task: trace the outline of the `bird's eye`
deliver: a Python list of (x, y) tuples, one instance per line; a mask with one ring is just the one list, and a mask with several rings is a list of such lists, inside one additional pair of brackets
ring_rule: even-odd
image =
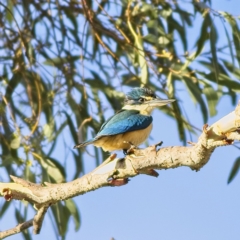
[(143, 98), (139, 98), (139, 102), (144, 102), (146, 100)]

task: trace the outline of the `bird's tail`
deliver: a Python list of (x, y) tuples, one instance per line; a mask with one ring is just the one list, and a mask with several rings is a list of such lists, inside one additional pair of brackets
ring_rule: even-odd
[(73, 147), (74, 149), (77, 148), (85, 147), (86, 146), (93, 143), (94, 141), (94, 139), (91, 139), (86, 141), (82, 143), (80, 143), (78, 144)]

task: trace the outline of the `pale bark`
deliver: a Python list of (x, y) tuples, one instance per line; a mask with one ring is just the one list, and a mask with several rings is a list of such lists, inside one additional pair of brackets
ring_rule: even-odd
[(98, 167), (94, 170), (86, 175), (71, 182), (59, 184), (44, 183), (43, 185), (34, 184), (18, 178), (11, 176), (14, 183), (0, 183), (0, 193), (5, 199), (9, 201), (14, 199), (27, 201), (33, 204), (37, 212), (33, 219), (19, 225), (12, 229), (6, 231), (0, 232), (0, 239), (17, 233), (31, 226), (34, 228), (34, 233), (39, 233), (41, 228), (45, 213), (49, 207), (59, 201), (64, 200), (107, 186), (120, 186), (126, 184), (129, 177), (133, 177), (139, 174), (147, 174), (153, 176), (158, 176), (157, 172), (152, 169), (163, 169), (176, 168), (181, 166), (185, 166), (197, 171), (205, 165), (209, 160), (213, 151), (220, 146), (227, 146), (233, 144), (234, 140), (240, 140), (239, 128), (240, 126), (240, 105), (238, 105), (235, 110), (210, 126), (205, 125), (197, 143), (191, 143), (191, 146), (186, 147), (184, 146), (164, 147), (157, 150), (157, 146), (151, 146), (145, 149), (134, 149), (132, 154), (128, 155), (124, 158), (120, 159), (116, 158), (116, 154), (111, 156)]

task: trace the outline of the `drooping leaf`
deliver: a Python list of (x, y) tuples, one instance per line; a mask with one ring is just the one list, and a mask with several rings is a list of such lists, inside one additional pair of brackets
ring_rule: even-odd
[(83, 157), (81, 153), (79, 150), (80, 153), (78, 154), (77, 154), (73, 152), (73, 155), (75, 163), (76, 168), (75, 171), (75, 175), (73, 176), (73, 180), (79, 177), (81, 175), (79, 174), (83, 172)]
[(33, 155), (38, 162), (39, 160), (40, 166), (41, 164), (42, 169), (46, 175), (44, 176), (48, 176), (44, 179), (45, 181), (49, 181), (48, 177), (49, 177), (52, 182), (57, 183), (65, 182), (66, 175), (64, 167), (56, 160), (52, 158), (48, 157), (49, 158), (45, 158), (36, 153), (32, 152)]
[(75, 143), (79, 142), (78, 141), (77, 132), (75, 127), (71, 118), (67, 112), (65, 111), (62, 112), (65, 114), (67, 121), (69, 129), (70, 129), (71, 135)]
[(2, 218), (9, 207), (10, 205), (10, 201), (4, 201), (4, 202), (1, 207), (0, 210), (1, 208), (0, 215), (0, 220)]
[(186, 135), (184, 129), (184, 125), (182, 120), (180, 107), (177, 101), (176, 101), (172, 103), (173, 107), (173, 110), (175, 118), (177, 122), (177, 124), (180, 140), (183, 141), (184, 144), (186, 144)]
[(21, 83), (22, 78), (21, 74), (17, 72), (18, 73), (13, 74), (12, 78), (9, 81), (7, 85), (6, 92), (5, 96), (8, 101), (9, 102), (13, 92), (15, 91), (15, 89), (18, 85), (19, 84)]
[(75, 203), (72, 199), (69, 199), (65, 201), (66, 208), (68, 209), (70, 213), (73, 217), (75, 225), (75, 231), (77, 231), (80, 227), (80, 215), (77, 207)]
[(209, 38), (208, 28), (211, 24), (211, 19), (208, 14), (207, 14), (204, 19), (203, 23), (202, 24), (200, 35), (200, 36), (196, 43), (197, 48), (195, 56), (196, 57), (201, 53), (204, 47), (206, 42)]
[(211, 117), (216, 115), (217, 113), (216, 106), (218, 102), (219, 98), (217, 93), (211, 85), (205, 82), (201, 81), (204, 85), (203, 92), (205, 95), (207, 99), (208, 105), (208, 109)]
[[(24, 215), (23, 217), (21, 213), (16, 207), (15, 210), (15, 216), (18, 222), (21, 223), (26, 221), (26, 218), (25, 220)], [(30, 235), (29, 229), (25, 229), (25, 230), (21, 232), (26, 240), (32, 240), (31, 233)]]
[(214, 68), (215, 78), (216, 82), (218, 82), (219, 76), (218, 61), (217, 54), (217, 50), (216, 46), (217, 42), (217, 32), (215, 28), (213, 21), (211, 25), (210, 38), (210, 45), (212, 56), (212, 61)]
[(55, 220), (55, 226), (56, 226), (58, 230), (58, 234), (63, 237), (66, 233), (67, 232), (70, 215), (70, 213), (66, 206), (65, 206), (63, 202), (58, 202), (52, 206), (51, 209), (52, 212)]
[(235, 48), (236, 56), (238, 61), (238, 65), (240, 68), (240, 31), (237, 23), (234, 17), (228, 13), (224, 12), (221, 12), (230, 25), (231, 27), (233, 40)]
[(235, 161), (229, 175), (228, 180), (228, 184), (232, 182), (232, 181), (236, 176), (240, 168), (240, 157), (238, 157)]
[(168, 20), (169, 25), (170, 29), (168, 30), (172, 31), (176, 31), (178, 32), (180, 37), (183, 44), (183, 47), (184, 51), (187, 51), (188, 46), (187, 45), (187, 37), (186, 32), (184, 26), (181, 26), (178, 21), (173, 18), (174, 17), (169, 17)]
[(185, 83), (190, 95), (194, 102), (199, 104), (201, 109), (201, 111), (203, 118), (204, 123), (206, 123), (208, 120), (208, 111), (205, 103), (202, 97), (202, 93), (201, 89), (200, 89), (198, 84), (194, 83), (193, 83), (192, 79), (186, 77), (182, 80), (184, 80), (184, 84)]
[(234, 72), (235, 70), (235, 60), (233, 48), (231, 39), (230, 38), (229, 34), (224, 22), (222, 20), (224, 29), (227, 39), (228, 43), (228, 45), (230, 52), (232, 64), (233, 68), (232, 66), (231, 72)]

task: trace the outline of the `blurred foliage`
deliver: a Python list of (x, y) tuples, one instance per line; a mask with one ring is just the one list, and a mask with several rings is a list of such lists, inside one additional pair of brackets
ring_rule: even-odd
[[(132, 1), (82, 0), (78, 1), (70, 0), (2, 0), (0, 4), (0, 107), (1, 173), (1, 180), (8, 181), (7, 177), (11, 174), (36, 182), (60, 182), (69, 181), (80, 176), (84, 171), (82, 163), (84, 156), (82, 150), (71, 151), (74, 144), (87, 138), (92, 130), (95, 134), (106, 118), (106, 110), (111, 109), (115, 111), (121, 108), (123, 97), (122, 91), (126, 91), (135, 86), (147, 86), (155, 90), (163, 98), (174, 98), (178, 100), (172, 106), (160, 109), (176, 121), (180, 139), (186, 144), (186, 133), (195, 133), (197, 129), (189, 120), (181, 105), (181, 92), (177, 90), (179, 85), (189, 93), (189, 99), (200, 107), (204, 124), (212, 116), (216, 115), (216, 106), (221, 98), (226, 95), (231, 98), (232, 104), (236, 104), (236, 95), (240, 90), (240, 42), (239, 19), (226, 12), (221, 12), (211, 9), (211, 1), (182, 1), (144, 0)], [(74, 219), (76, 231), (80, 225), (80, 216), (74, 201), (70, 200), (53, 206), (50, 215), (57, 234), (65, 237), (70, 216)], [(23, 205), (23, 210), (16, 210), (16, 219), (23, 222), (27, 217), (28, 205)], [(5, 202), (1, 208), (0, 217), (4, 215), (11, 204)], [(94, 153), (98, 162), (104, 157), (96, 148)], [(67, 163), (72, 161), (75, 166), (67, 173)], [(199, 35), (189, 34), (192, 28), (198, 29)], [(234, 169), (238, 169), (240, 160), (237, 160)], [(25, 239), (30, 239), (28, 232), (24, 232)], [(238, 170), (233, 170), (230, 181)]]
[(228, 180), (228, 184), (234, 179), (238, 172), (240, 168), (240, 157), (238, 157), (235, 161), (233, 166), (230, 172)]

